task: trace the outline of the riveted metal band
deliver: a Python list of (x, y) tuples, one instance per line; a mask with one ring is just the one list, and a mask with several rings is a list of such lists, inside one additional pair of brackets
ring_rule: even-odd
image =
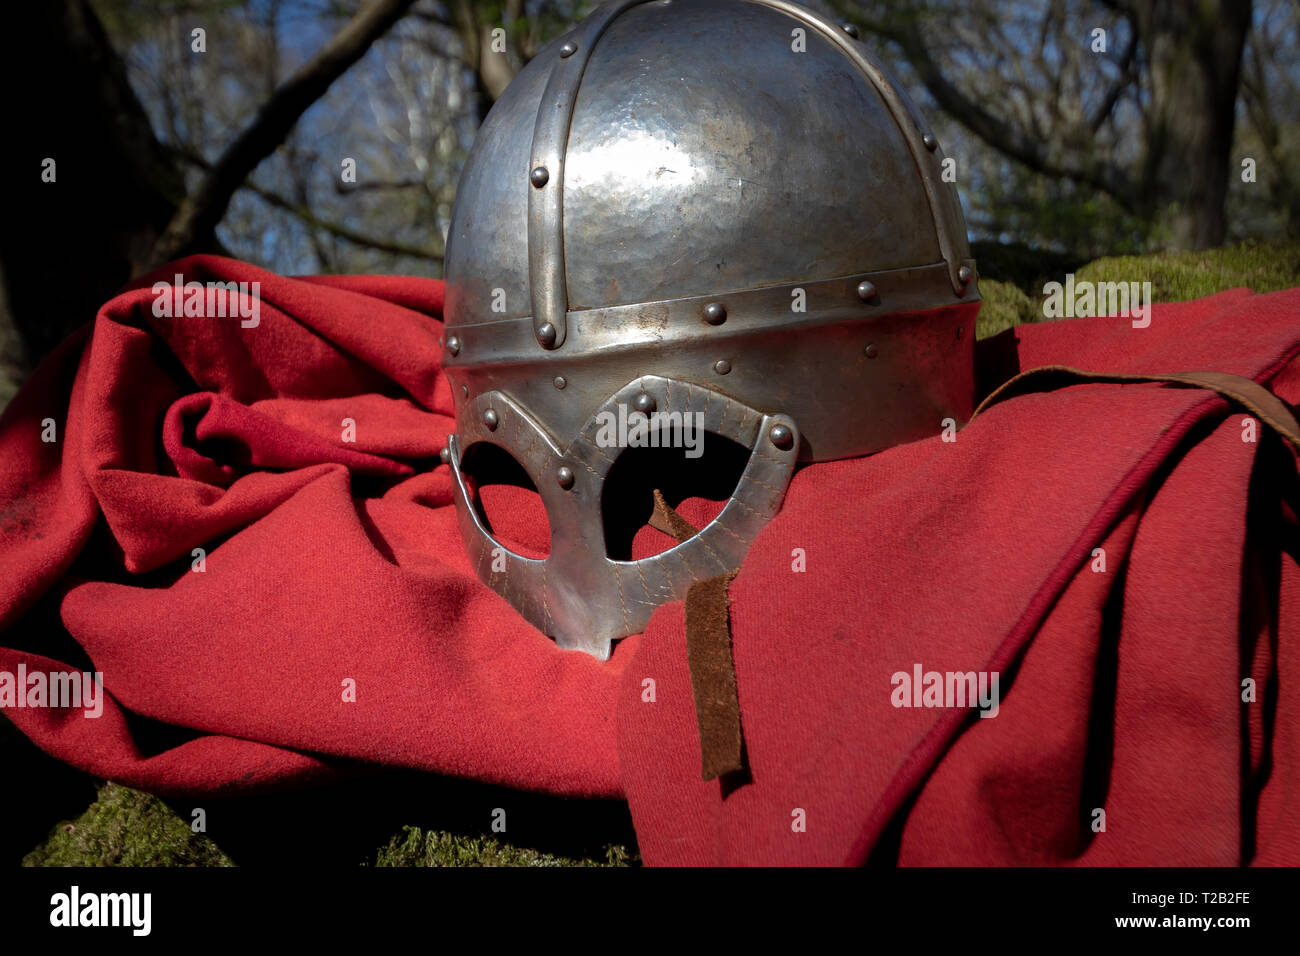
[(812, 27), (849, 57), (875, 88), (902, 134), (919, 172), (930, 208), (940, 248), (948, 267), (949, 277), (955, 293), (960, 297), (968, 284), (960, 280), (958, 273), (965, 260), (958, 250), (957, 225), (950, 222), (945, 210), (941, 190), (945, 187), (940, 176), (942, 157), (930, 130), (922, 118), (910, 109), (884, 71), (865, 55), (861, 41), (832, 21), (827, 20), (812, 11), (785, 0), (747, 0), (783, 13)]
[(529, 169), (520, 173), (530, 179), (528, 215), (528, 263), (534, 337), (545, 349), (558, 349), (567, 337), (566, 315), (568, 304), (564, 252), (563, 200), (564, 164), (574, 107), (583, 74), (597, 40), (619, 13), (649, 0), (613, 0), (584, 20), (558, 51), (540, 103), (533, 136)]
[[(931, 309), (947, 303), (935, 302), (935, 286), (948, 271), (945, 262), (927, 266), (852, 275), (830, 279), (724, 293), (574, 311), (567, 315), (569, 331), (580, 339), (583, 352), (603, 352), (712, 337), (722, 338), (759, 332), (775, 327), (793, 329), (882, 316), (896, 312)], [(527, 317), (457, 327), (456, 331), (464, 344), (458, 354), (445, 357), (444, 365), (449, 368), (507, 364), (535, 359), (534, 328)], [(975, 302), (979, 297), (974, 279), (963, 289), (963, 299)], [(725, 319), (715, 325), (708, 317), (709, 306), (720, 306)], [(861, 287), (869, 283), (873, 293), (864, 301)]]

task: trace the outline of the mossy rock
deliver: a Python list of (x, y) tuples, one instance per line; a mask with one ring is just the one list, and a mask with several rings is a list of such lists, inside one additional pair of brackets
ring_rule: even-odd
[[(244, 808), (252, 808), (253, 819), (245, 818), (239, 833), (228, 835), (234, 858), (205, 834), (195, 834), (186, 819), (164, 800), (112, 782), (100, 785), (96, 801), (78, 817), (55, 825), (45, 842), (22, 858), (24, 866), (235, 866), (247, 848), (250, 825), (253, 839), (274, 839), (276, 825), (291, 825), (272, 805), (245, 797)], [(557, 852), (509, 842), (499, 834), (448, 831), (407, 825), (376, 850), (371, 850), (363, 857), (351, 856), (346, 839), (336, 853), (336, 864), (382, 867), (425, 866), (518, 866), (551, 867), (630, 866), (640, 862), (634, 845), (580, 841), (573, 851)], [(278, 853), (259, 854), (252, 865), (277, 861), (291, 863), (300, 858), (301, 849), (286, 838)], [(228, 799), (208, 801), (208, 809), (228, 828), (237, 818)], [(316, 831), (315, 814), (306, 810), (298, 819)]]
[(196, 833), (159, 798), (109, 782), (100, 787), (97, 800), (77, 819), (60, 823), (53, 830), (49, 839), (22, 859), (25, 866), (233, 866), (233, 862), (205, 835)]
[[(1248, 288), (1260, 294), (1300, 286), (1300, 241), (1254, 241), (1217, 249), (1101, 258), (1073, 270), (1030, 249), (1023, 253), (1029, 260), (1017, 267), (1012, 250), (993, 254), (987, 244), (981, 247), (988, 261), (978, 260), (983, 301), (977, 323), (977, 337), (985, 338), (1018, 324), (1043, 321), (1043, 285), (1048, 281), (1063, 282), (1067, 271), (1074, 271), (1077, 282), (1150, 282), (1152, 302), (1175, 302), (1199, 298), (1234, 288)], [(1045, 266), (1054, 263), (1061, 266), (1060, 273), (1043, 272)]]
[(1017, 325), (1041, 320), (1041, 311), (1037, 303), (1018, 287), (1010, 283), (982, 277), (978, 283), (982, 301), (976, 324), (976, 338), (985, 338), (999, 333)]
[(627, 866), (633, 863), (627, 848), (616, 845), (607, 845), (603, 859), (575, 859), (514, 846), (489, 836), (461, 836), (442, 831), (426, 830), (413, 826), (404, 826), (402, 834), (395, 836), (377, 852), (373, 865), (377, 867), (442, 866), (524, 866), (528, 867), (605, 866)]
[(1107, 257), (1093, 261), (1077, 271), (1075, 281), (1151, 281), (1152, 299), (1156, 302), (1184, 301), (1208, 296), (1228, 289), (1244, 287), (1259, 293), (1272, 292), (1300, 285), (1300, 241), (1283, 242), (1251, 242), (1207, 251), (1167, 253), (1139, 256)]

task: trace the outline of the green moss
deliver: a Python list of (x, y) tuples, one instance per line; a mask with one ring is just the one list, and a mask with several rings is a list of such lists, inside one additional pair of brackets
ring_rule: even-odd
[[(206, 835), (193, 833), (189, 824), (163, 800), (112, 782), (100, 786), (97, 798), (78, 818), (56, 824), (45, 842), (23, 858), (24, 866), (235, 866), (233, 860)], [(608, 844), (590, 856), (570, 856), (511, 844), (493, 834), (468, 835), (404, 825), (400, 834), (394, 836), (363, 862), (362, 866), (389, 867), (422, 866), (528, 866), (532, 867), (595, 866), (628, 866), (640, 863), (635, 851), (619, 843)], [(295, 857), (291, 852), (282, 862), (292, 863)], [(346, 852), (338, 862), (346, 862)]]
[(1208, 251), (1165, 253), (1142, 256), (1108, 257), (1096, 260), (1078, 270), (1075, 280), (1102, 281), (1151, 281), (1153, 302), (1183, 301), (1203, 297), (1232, 288), (1245, 287), (1260, 293), (1300, 286), (1300, 241), (1285, 242), (1250, 242)]
[(22, 863), (27, 866), (233, 866), (231, 860), (205, 835), (192, 832), (191, 827), (158, 798), (114, 783), (106, 783), (99, 789), (98, 798), (78, 819), (57, 824), (46, 843), (27, 854)]
[(606, 846), (604, 859), (574, 859), (514, 846), (487, 836), (461, 836), (442, 831), (426, 830), (413, 826), (404, 826), (402, 834), (392, 837), (386, 845), (378, 850), (372, 865), (378, 867), (437, 866), (518, 866), (541, 867), (584, 866), (626, 866), (632, 864), (626, 847), (614, 845)]
[[(1067, 271), (1075, 271), (1076, 282), (1150, 282), (1153, 302), (1185, 301), (1244, 286), (1260, 293), (1300, 286), (1300, 241), (1259, 241), (1205, 251), (1161, 253), (1138, 256), (1105, 257), (1071, 270), (1067, 263), (1027, 249), (981, 247), (984, 258), (978, 260), (982, 301), (976, 335), (982, 339), (1018, 324), (1042, 321), (1043, 284), (1048, 280), (1063, 281)], [(1056, 273), (1042, 271), (1049, 266), (1060, 268)]]
[(978, 285), (982, 300), (976, 326), (977, 338), (989, 337), (1016, 325), (1041, 320), (1041, 314), (1035, 301), (1019, 288), (1011, 283), (982, 277)]

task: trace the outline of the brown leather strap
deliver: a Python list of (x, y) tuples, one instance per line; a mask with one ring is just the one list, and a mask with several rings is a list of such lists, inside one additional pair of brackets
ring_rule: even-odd
[(674, 510), (667, 502), (660, 491), (656, 489), (653, 493), (654, 499), (654, 510), (648, 522), (650, 526), (671, 536), (681, 543), (698, 533), (698, 529)]
[(1061, 365), (1049, 365), (1026, 370), (1004, 383), (984, 399), (971, 417), (971, 422), (989, 406), (1004, 399), (1028, 393), (1084, 383), (1134, 383), (1157, 382), (1209, 389), (1241, 406), (1290, 442), (1300, 452), (1300, 424), (1284, 402), (1257, 382), (1245, 377), (1223, 372), (1199, 371), (1146, 375), (1092, 372)]
[(729, 623), (729, 586), (738, 572), (734, 571), (691, 584), (688, 590), (685, 606), (685, 624), (689, 663), (701, 748), (703, 780), (711, 780), (742, 768), (742, 738), (738, 697)]
[[(738, 572), (733, 571), (693, 583), (688, 590), (685, 603), (685, 623), (688, 657), (701, 751), (703, 780), (711, 780), (743, 768), (743, 749), (737, 686), (732, 653), (729, 620), (729, 586)], [(652, 527), (671, 535), (681, 544), (699, 531), (671, 507), (659, 491), (654, 490), (654, 512), (648, 522)]]

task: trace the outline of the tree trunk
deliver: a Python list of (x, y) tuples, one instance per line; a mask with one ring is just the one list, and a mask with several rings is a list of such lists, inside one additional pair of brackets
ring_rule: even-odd
[[(97, 308), (133, 276), (184, 194), (184, 183), (168, 152), (157, 142), (146, 114), (129, 85), (123, 65), (86, 0), (43, 0), (17, 5), (11, 12), (18, 21), (0, 31), (0, 55), (17, 75), (5, 86), (10, 107), (16, 112), (4, 150), (6, 165), (13, 164), (5, 179), (15, 203), (0, 234), (0, 261), (5, 295), (29, 362), (36, 363), (75, 328), (93, 320)], [(46, 159), (54, 160), (53, 181), (43, 180)]]
[(1222, 0), (1196, 3), (1185, 0), (1150, 0), (1138, 4), (1139, 32), (1145, 42), (1150, 65), (1151, 100), (1141, 192), (1152, 220), (1166, 233), (1165, 244), (1178, 249), (1202, 249), (1222, 244), (1226, 236), (1225, 202), (1232, 161), (1233, 132), (1243, 50), (1252, 17), (1250, 0)]

